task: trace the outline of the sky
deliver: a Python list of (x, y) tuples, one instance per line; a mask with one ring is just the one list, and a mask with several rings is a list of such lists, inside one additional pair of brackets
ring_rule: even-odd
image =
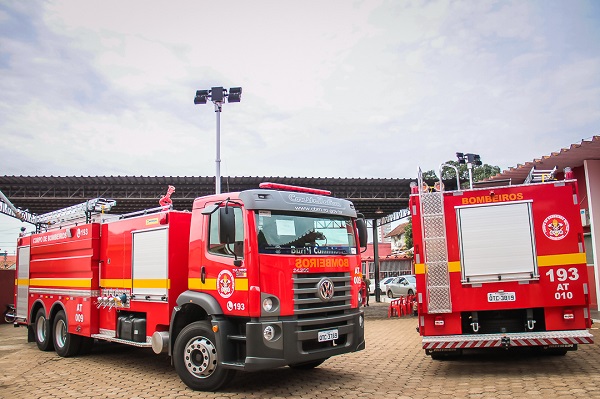
[[(201, 0), (87, 1), (38, 1), (0, 0), (0, 149), (2, 156), (0, 175), (49, 176), (215, 176), (216, 118), (213, 104), (193, 105), (196, 89), (243, 87), (241, 103), (224, 103), (220, 120), (221, 176), (415, 178), (418, 168), (433, 170), (459, 152), (479, 153), (483, 162), (505, 169), (550, 153), (600, 133), (600, 2), (594, 0), (438, 1), (370, 0), (236, 1), (218, 2)], [(15, 230), (12, 220), (0, 217), (0, 250), (10, 247)]]

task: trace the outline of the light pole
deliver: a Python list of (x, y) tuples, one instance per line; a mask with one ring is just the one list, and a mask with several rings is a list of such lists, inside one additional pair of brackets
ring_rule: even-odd
[(477, 166), (481, 166), (482, 164), (480, 157), (481, 156), (477, 154), (473, 154), (469, 153), (465, 154), (457, 152), (456, 155), (458, 159), (458, 164), (467, 164), (468, 171), (469, 173), (469, 177), (470, 189), (474, 188), (473, 187), (473, 176), (472, 171), (473, 165)]
[(236, 102), (240, 102), (241, 99), (242, 87), (233, 87), (229, 89), (229, 92), (222, 87), (213, 87), (209, 90), (197, 90), (194, 100), (194, 104), (206, 104), (208, 100), (212, 101), (215, 107), (215, 111), (217, 115), (216, 120), (216, 165), (215, 188), (216, 195), (221, 193), (220, 162), (220, 114), (222, 109), (222, 105), (225, 101), (226, 98), (228, 103)]

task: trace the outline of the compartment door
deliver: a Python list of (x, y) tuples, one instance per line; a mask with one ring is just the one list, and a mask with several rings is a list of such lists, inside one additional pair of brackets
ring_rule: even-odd
[(132, 294), (135, 300), (162, 300), (166, 302), (170, 283), (168, 276), (168, 228), (161, 228), (161, 229), (138, 231), (132, 233), (133, 238), (132, 261)]
[(515, 203), (457, 208), (457, 214), (459, 230), (462, 276), (464, 282), (494, 282), (510, 280), (527, 280), (539, 278), (533, 228), (531, 202)]
[(19, 319), (28, 319), (28, 308), (29, 286), (30, 262), (30, 246), (18, 247), (17, 283), (16, 315)]

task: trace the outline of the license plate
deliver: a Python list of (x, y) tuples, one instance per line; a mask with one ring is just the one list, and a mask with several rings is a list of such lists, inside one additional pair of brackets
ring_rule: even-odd
[(318, 342), (322, 342), (331, 341), (337, 339), (338, 339), (338, 329), (332, 329), (334, 330), (319, 331), (318, 334)]
[(515, 292), (491, 292), (493, 293), (488, 293), (488, 302), (511, 302), (516, 301), (516, 296)]

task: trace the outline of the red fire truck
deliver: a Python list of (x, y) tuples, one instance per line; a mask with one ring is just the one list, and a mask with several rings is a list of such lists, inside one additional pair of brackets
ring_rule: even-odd
[(360, 247), (366, 246), (366, 225), (349, 201), (328, 196), (329, 192), (263, 182), (262, 188), (196, 198), (191, 212), (174, 211), (168, 206), (120, 216), (92, 212), (108, 205), (100, 199), (82, 204), (86, 217), (82, 223), (74, 224), (67, 214), (78, 212), (74, 208), (48, 214), (62, 220), (46, 231), (24, 236), (18, 239), (16, 293), (17, 323), (28, 327), (29, 342), (35, 341), (40, 350), (54, 350), (64, 358), (89, 351), (95, 339), (142, 347), (150, 347), (157, 353), (168, 353), (181, 380), (194, 390), (217, 390), (230, 380), (236, 371), (255, 371), (287, 366), (304, 369), (316, 367), (332, 356), (364, 349), (364, 317), (360, 307)]
[(558, 354), (577, 349), (577, 345), (592, 343), (594, 338), (587, 330), (591, 325), (589, 306), (589, 290), (576, 180), (531, 182), (527, 184), (445, 191), (440, 181), (434, 186), (439, 190), (429, 190), (419, 174), (419, 183), (413, 188), (409, 204), (412, 215), (419, 323), (418, 327), (426, 353), (435, 359), (458, 354), (468, 349), (532, 347)]

